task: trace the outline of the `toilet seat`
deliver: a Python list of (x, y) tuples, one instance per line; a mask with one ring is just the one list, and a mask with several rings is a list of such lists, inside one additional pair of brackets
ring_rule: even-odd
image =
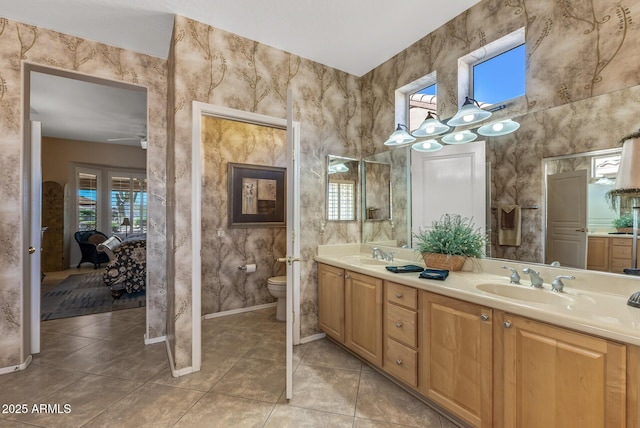
[(278, 276), (276, 277), (272, 277), (267, 280), (268, 284), (273, 285), (286, 285), (286, 276)]

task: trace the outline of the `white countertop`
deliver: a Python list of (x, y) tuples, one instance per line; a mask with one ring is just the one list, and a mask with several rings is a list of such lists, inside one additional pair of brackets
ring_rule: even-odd
[[(629, 296), (640, 289), (640, 277), (625, 275), (549, 266), (516, 261), (488, 259), (469, 259), (461, 272), (451, 272), (445, 281), (421, 279), (418, 273), (405, 273), (397, 274), (387, 271), (384, 264), (363, 264), (372, 263), (370, 245), (361, 244), (319, 245), (316, 261), (436, 293), (579, 331), (622, 342), (640, 346), (640, 309), (626, 305)], [(414, 250), (382, 247), (385, 251), (396, 250), (396, 259), (390, 266), (413, 264), (425, 266)], [(521, 287), (527, 290), (516, 289), (519, 294), (531, 296), (531, 300), (506, 297), (482, 290), (476, 287), (494, 287), (511, 292), (504, 287)], [(521, 272), (524, 267), (529, 267), (540, 272), (540, 276), (544, 279), (544, 289), (531, 289), (529, 277)], [(563, 280), (565, 293), (552, 293), (550, 284), (556, 275), (575, 275), (575, 280)], [(522, 278), (521, 285), (509, 284), (510, 271), (501, 268), (506, 265), (517, 269)]]

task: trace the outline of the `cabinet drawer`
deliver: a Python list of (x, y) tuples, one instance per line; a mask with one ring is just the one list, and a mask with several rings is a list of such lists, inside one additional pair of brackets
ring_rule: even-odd
[(618, 246), (626, 246), (631, 247), (632, 243), (632, 238), (611, 238), (611, 245)]
[(392, 304), (386, 303), (385, 335), (412, 347), (417, 347), (417, 312)]
[(387, 282), (385, 287), (386, 291), (386, 300), (395, 304), (400, 305), (417, 311), (417, 289), (410, 287), (390, 282)]
[(404, 382), (409, 385), (417, 388), (417, 360), (418, 352), (386, 337), (385, 343), (385, 352), (384, 369)]
[(631, 258), (625, 259), (624, 259), (615, 258), (611, 259), (611, 267), (610, 271), (612, 272), (623, 273), (624, 268), (628, 268), (632, 267), (632, 265)]
[(612, 258), (616, 258), (629, 259), (630, 261), (632, 254), (632, 247), (630, 246), (622, 246), (614, 245), (613, 247), (612, 245), (611, 256)]

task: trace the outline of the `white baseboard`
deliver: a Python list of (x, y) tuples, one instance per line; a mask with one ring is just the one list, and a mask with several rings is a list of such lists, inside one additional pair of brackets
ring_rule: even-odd
[(29, 366), (32, 361), (32, 355), (29, 355), (24, 362), (18, 365), (8, 367), (0, 368), (0, 375), (11, 373), (24, 370)]
[(277, 306), (277, 302), (272, 302), (274, 303), (270, 303), (243, 308), (235, 309), (227, 311), (209, 314), (204, 315), (201, 319), (210, 319), (225, 316), (249, 312)]
[(186, 367), (176, 371), (173, 358), (170, 348), (169, 343), (169, 341), (165, 341), (172, 377), (176, 378), (179, 377), (189, 374), (193, 373), (194, 371), (192, 367)]
[(144, 334), (144, 341), (145, 345), (147, 345), (164, 342), (166, 341), (166, 336), (161, 336), (149, 339), (147, 338), (147, 334)]
[(319, 334), (312, 335), (301, 339), (300, 342), (302, 344), (311, 342), (317, 340), (319, 340), (326, 337), (326, 333), (317, 333)]

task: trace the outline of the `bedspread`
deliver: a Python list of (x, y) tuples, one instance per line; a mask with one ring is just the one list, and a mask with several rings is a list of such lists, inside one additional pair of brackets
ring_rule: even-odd
[(122, 242), (113, 252), (113, 258), (107, 266), (103, 275), (103, 279), (106, 285), (111, 286), (112, 290), (119, 289), (123, 289), (128, 293), (144, 290), (146, 287), (146, 240), (132, 240)]

